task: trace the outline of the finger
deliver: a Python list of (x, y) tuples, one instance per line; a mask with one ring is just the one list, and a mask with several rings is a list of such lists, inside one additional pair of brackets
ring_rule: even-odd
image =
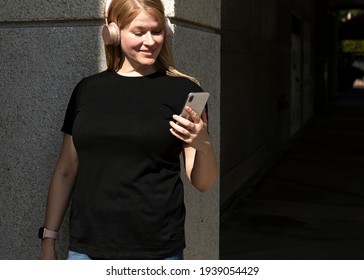
[(183, 117), (177, 115), (173, 115), (173, 119), (179, 124), (177, 125), (182, 125), (184, 127), (188, 130), (192, 131), (194, 129), (195, 125), (194, 123), (187, 119)]
[(189, 115), (192, 121), (192, 122), (197, 123), (201, 122), (200, 121), (200, 117), (193, 109), (188, 106), (187, 105), (185, 109), (186, 111)]
[(177, 138), (184, 141), (188, 138), (187, 137), (178, 133), (177, 131), (172, 128), (170, 128), (170, 130), (171, 134), (172, 134)]
[(169, 122), (169, 123), (173, 130), (178, 133), (187, 136), (190, 134), (190, 131), (185, 128), (184, 127), (179, 125), (172, 121)]
[(172, 117), (176, 122), (180, 123), (185, 126), (187, 126), (190, 121), (187, 119), (179, 115), (174, 114)]
[(207, 119), (207, 114), (205, 109), (204, 109), (201, 116), (202, 121), (207, 124), (208, 120)]
[(190, 140), (188, 136), (181, 134), (180, 134), (172, 128), (170, 130), (171, 134), (175, 136), (178, 139), (186, 143), (187, 145), (190, 141)]

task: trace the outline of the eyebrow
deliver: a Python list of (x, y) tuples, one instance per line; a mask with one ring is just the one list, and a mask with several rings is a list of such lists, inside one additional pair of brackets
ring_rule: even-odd
[[(145, 25), (136, 25), (131, 28), (132, 29), (148, 29), (149, 25), (147, 28)], [(152, 26), (151, 30), (152, 29), (156, 28), (160, 28), (162, 27), (161, 24), (160, 25), (157, 21), (155, 26)]]
[(158, 25), (159, 26), (157, 26), (150, 28), (145, 27), (141, 26), (135, 26), (129, 29), (132, 31), (140, 31), (153, 30), (157, 30), (162, 29), (162, 27)]

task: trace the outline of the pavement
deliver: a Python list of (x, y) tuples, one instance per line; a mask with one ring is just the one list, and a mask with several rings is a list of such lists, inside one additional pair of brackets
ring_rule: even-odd
[(364, 260), (364, 93), (362, 98), (357, 96), (337, 99), (326, 112), (316, 116), (288, 146), (286, 151), (254, 186), (253, 190), (247, 195), (238, 196), (233, 205), (222, 217), (220, 225), (220, 259), (227, 260)]

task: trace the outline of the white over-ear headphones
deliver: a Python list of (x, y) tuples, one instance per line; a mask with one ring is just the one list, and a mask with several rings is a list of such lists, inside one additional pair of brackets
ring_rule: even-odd
[[(105, 24), (102, 31), (102, 35), (105, 45), (109, 45), (118, 46), (120, 43), (120, 29), (116, 23), (112, 22), (108, 23), (108, 18), (109, 10), (112, 0), (107, 0), (105, 4), (104, 11)], [(168, 18), (165, 18), (165, 32), (167, 37), (171, 36), (173, 32), (172, 29), (170, 21)]]

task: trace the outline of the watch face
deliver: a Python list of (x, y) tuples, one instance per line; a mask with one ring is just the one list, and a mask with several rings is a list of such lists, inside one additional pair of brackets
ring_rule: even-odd
[(43, 239), (44, 229), (44, 227), (40, 227), (39, 229), (38, 236), (40, 239)]

